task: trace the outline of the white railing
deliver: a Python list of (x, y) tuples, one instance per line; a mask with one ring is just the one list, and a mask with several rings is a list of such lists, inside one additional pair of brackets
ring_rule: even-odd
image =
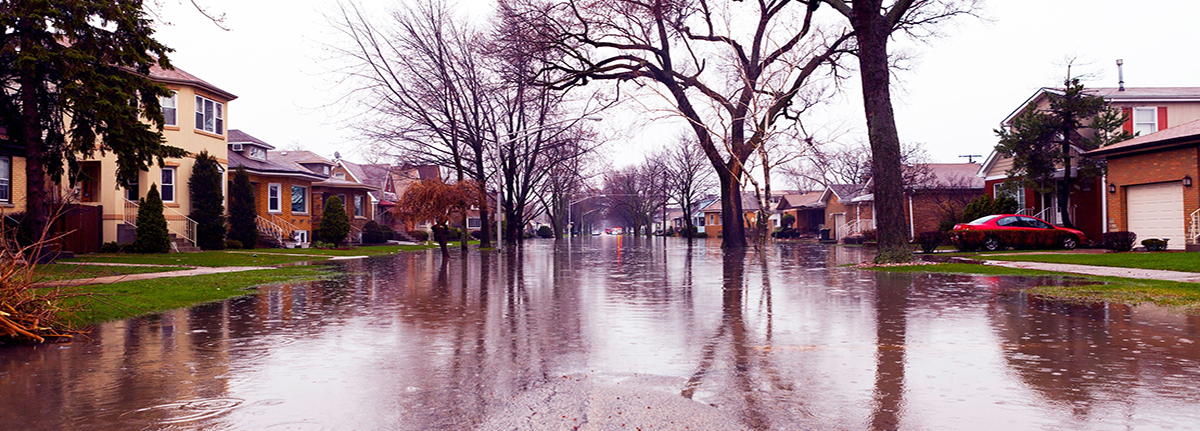
[(1200, 244), (1200, 209), (1193, 212), (1190, 217), (1190, 229), (1187, 240), (1187, 243), (1192, 244)]
[(836, 234), (842, 238), (853, 235), (859, 234), (866, 230), (875, 229), (874, 220), (872, 219), (854, 219), (838, 227)]
[(1032, 212), (1033, 208), (1025, 207), (1027, 208), (1022, 208), (1016, 211), (1014, 214), (1019, 215), (1030, 216)]
[[(1057, 207), (1047, 207), (1032, 217), (1041, 219), (1053, 225), (1061, 225), (1060, 214)], [(1068, 213), (1072, 221), (1076, 221), (1075, 214), (1076, 205), (1072, 205), (1068, 207)]]
[(276, 240), (282, 246), (285, 241), (294, 241), (293, 235), (295, 231), (299, 230), (299, 228), (274, 214), (269, 214), (265, 217), (259, 214), (256, 219), (256, 224), (258, 231)]
[[(164, 207), (164, 211), (163, 215), (167, 222), (168, 231), (190, 242), (193, 246), (197, 246), (197, 222), (189, 217), (172, 208)], [(124, 219), (125, 223), (136, 228), (137, 215), (139, 204), (133, 201), (125, 199), (124, 210)]]

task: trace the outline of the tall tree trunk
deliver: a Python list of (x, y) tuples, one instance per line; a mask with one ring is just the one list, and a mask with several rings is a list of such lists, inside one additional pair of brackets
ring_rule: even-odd
[[(42, 241), (49, 221), (48, 198), (46, 179), (44, 146), (39, 108), (38, 95), (41, 88), (41, 81), (35, 72), (26, 68), (20, 74), (21, 121), (20, 132), (21, 142), (26, 152), (26, 200), (27, 204), (25, 220), (26, 232), (34, 242)], [(40, 258), (42, 248), (38, 246), (34, 250), (33, 260)], [(28, 34), (27, 29), (22, 34)]]
[(880, 0), (854, 1), (852, 22), (859, 45), (860, 70), (865, 113), (872, 153), (872, 171), (879, 249), (875, 261), (881, 263), (911, 261), (912, 255), (905, 232), (900, 144), (890, 97), (890, 83), (887, 44), (891, 28), (880, 14)]
[[(721, 190), (722, 211), (721, 218), (723, 226), (722, 231), (723, 238), (722, 247), (726, 249), (743, 248), (747, 245), (743, 216), (743, 207), (741, 197), (741, 186), (737, 176), (731, 173), (741, 170), (729, 168), (718, 170), (718, 174)], [(737, 163), (735, 159), (731, 164)]]

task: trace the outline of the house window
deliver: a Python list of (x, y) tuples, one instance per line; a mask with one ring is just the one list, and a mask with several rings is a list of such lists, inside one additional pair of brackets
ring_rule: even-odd
[(196, 120), (195, 129), (217, 134), (223, 134), (223, 104), (201, 96), (195, 96), (196, 103), (195, 116)]
[(175, 202), (175, 190), (176, 170), (172, 167), (164, 167), (161, 172), (161, 198), (163, 202)]
[(307, 200), (307, 187), (299, 186), (291, 186), (291, 211), (294, 213), (308, 213)]
[(281, 212), (281, 184), (271, 183), (268, 186), (268, 212)]
[(1158, 131), (1157, 107), (1140, 107), (1138, 108), (1133, 108), (1133, 130), (1136, 136), (1143, 136)]
[(362, 195), (354, 195), (354, 216), (359, 217), (364, 217), (364, 201)]
[(160, 97), (160, 104), (162, 112), (164, 116), (164, 126), (177, 126), (177, 92), (172, 91), (172, 94), (168, 97)]
[(1003, 183), (994, 184), (993, 194), (994, 198), (1008, 197), (1017, 200), (1017, 212), (1026, 209), (1026, 199), (1023, 187), (1017, 191), (1007, 191), (1002, 189)]
[(137, 201), (139, 197), (139, 179), (136, 177), (131, 180), (125, 185), (125, 198), (130, 201)]
[(336, 172), (338, 173), (334, 173), (334, 178), (340, 179), (344, 179), (345, 178), (345, 174), (342, 172)]
[(477, 229), (481, 228), (481, 219), (477, 217), (469, 217), (467, 220), (467, 227), (471, 229)]
[(11, 157), (0, 157), (0, 202), (11, 203), (11, 182), (12, 178)]
[(265, 159), (265, 152), (263, 148), (254, 146), (249, 146), (248, 157), (256, 159), (261, 159), (259, 160)]

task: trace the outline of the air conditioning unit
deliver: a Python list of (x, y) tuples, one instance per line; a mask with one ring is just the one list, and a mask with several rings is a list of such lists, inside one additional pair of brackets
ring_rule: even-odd
[(243, 151), (243, 144), (239, 143), (234, 143), (232, 144), (231, 145), (231, 150), (234, 151)]

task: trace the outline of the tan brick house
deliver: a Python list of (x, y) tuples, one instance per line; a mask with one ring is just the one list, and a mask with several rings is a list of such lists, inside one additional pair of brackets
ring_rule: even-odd
[(1137, 234), (1139, 239), (1156, 238), (1169, 240), (1168, 248), (1200, 252), (1200, 187), (1193, 183), (1200, 178), (1200, 119), (1088, 152), (1086, 156), (1106, 159), (1108, 168), (1107, 181), (1103, 189), (1107, 197), (1106, 214), (1108, 231), (1131, 231)]
[(314, 201), (313, 183), (323, 181), (326, 177), (284, 158), (278, 157), (273, 146), (237, 129), (228, 131), (229, 153), (229, 169), (245, 169), (254, 188), (258, 230), (263, 241), (286, 247), (307, 247), (312, 240), (312, 233), (315, 229), (314, 212), (319, 210), (318, 203)]

